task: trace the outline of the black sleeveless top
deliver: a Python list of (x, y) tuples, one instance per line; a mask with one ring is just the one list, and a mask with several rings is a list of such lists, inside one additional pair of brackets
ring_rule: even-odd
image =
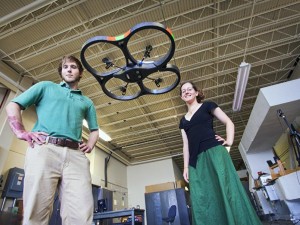
[(191, 118), (190, 121), (186, 120), (184, 116), (180, 121), (179, 128), (184, 129), (187, 135), (188, 140), (189, 154), (189, 165), (195, 167), (197, 162), (197, 156), (208, 149), (214, 147), (218, 145), (222, 145), (222, 142), (219, 142), (215, 137), (215, 132), (213, 128), (213, 121), (214, 115), (210, 112), (219, 106), (216, 103), (207, 101), (202, 103), (202, 104), (199, 108), (194, 114)]

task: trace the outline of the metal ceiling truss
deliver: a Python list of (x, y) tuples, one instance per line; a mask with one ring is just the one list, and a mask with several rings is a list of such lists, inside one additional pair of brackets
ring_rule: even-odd
[[(113, 1), (116, 5), (107, 2), (80, 0), (58, 0), (34, 2), (0, 19), (0, 41), (7, 44), (11, 38), (28, 32), (31, 28), (39, 26), (49, 26), (49, 34), (46, 32), (10, 45), (2, 45), (0, 52), (3, 62), (23, 76), (31, 76), (35, 81), (50, 80), (57, 82), (61, 79), (57, 74), (57, 63), (61, 59), (56, 52), (62, 51), (79, 56), (83, 43), (90, 38), (99, 35), (115, 36), (126, 32), (129, 28), (140, 22), (150, 18), (155, 22), (160, 22), (170, 27), (175, 37), (176, 51), (171, 64), (176, 64), (180, 69), (182, 80), (191, 80), (201, 87), (208, 100), (215, 101), (234, 121), (236, 131), (234, 144), (229, 152), (237, 169), (245, 167), (237, 147), (241, 138), (260, 88), (287, 81), (295, 66), (300, 53), (300, 0), (222, 0), (218, 1), (156, 0)], [(157, 96), (145, 96), (126, 103), (109, 98), (105, 95), (93, 76), (85, 71), (80, 84), (81, 90), (94, 101), (97, 110), (100, 127), (114, 139), (109, 143), (99, 142), (98, 146), (107, 152), (113, 152), (118, 159), (126, 164), (134, 164), (172, 157), (179, 167), (183, 168), (181, 135), (178, 126), (180, 118), (185, 115), (185, 106), (180, 98), (178, 88), (171, 92)], [(238, 66), (244, 60), (252, 64), (251, 70), (241, 112), (233, 113), (231, 109)], [(103, 51), (98, 45), (90, 49), (88, 57), (96, 68), (103, 69), (99, 60), (107, 55), (116, 55), (113, 63), (122, 65), (124, 59), (111, 48)], [(142, 46), (147, 42), (157, 41), (154, 47), (158, 48), (157, 55), (167, 46), (158, 34), (152, 34), (143, 36), (129, 43), (134, 50), (134, 57), (142, 54), (143, 48), (136, 50), (135, 46)], [(73, 22), (63, 29), (58, 29), (53, 22), (57, 18), (63, 19), (63, 15)], [(217, 120), (214, 124), (218, 134), (225, 137), (225, 127)], [(48, 60), (40, 60), (43, 56)], [(91, 4), (97, 4), (96, 8)]]

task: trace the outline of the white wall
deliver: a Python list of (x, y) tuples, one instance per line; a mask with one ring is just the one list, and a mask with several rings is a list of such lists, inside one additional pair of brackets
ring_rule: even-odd
[[(90, 167), (92, 178), (93, 185), (94, 184), (100, 186), (104, 186), (105, 174), (104, 170), (105, 166), (105, 159), (108, 155), (107, 153), (103, 151), (96, 147), (92, 152), (91, 154), (87, 154), (87, 156), (90, 160), (91, 163)], [(108, 180), (109, 183), (116, 184), (123, 187), (127, 187), (127, 172), (126, 165), (125, 165), (114, 158), (112, 156), (109, 161), (107, 170)]]
[[(26, 150), (28, 146), (27, 142), (17, 139), (15, 135), (10, 131), (9, 127), (6, 132), (13, 136), (13, 139), (8, 153), (8, 157), (4, 166), (3, 170), (4, 174), (6, 171), (7, 173), (10, 168), (15, 167), (23, 168), (25, 158)], [(34, 107), (31, 107), (23, 111), (22, 115), (23, 119), (23, 123), (26, 130), (30, 130), (33, 128), (36, 117), (36, 115)]]
[(175, 180), (183, 180), (183, 174), (182, 172), (177, 165), (174, 160), (172, 160), (174, 172)]
[(245, 169), (243, 170), (241, 170), (237, 171), (237, 173), (239, 177), (240, 178), (244, 178), (248, 177), (247, 174), (248, 171)]
[(3, 174), (3, 169), (4, 165), (5, 165), (12, 139), (13, 139), (13, 135), (12, 131), (11, 131), (7, 120), (7, 116), (5, 111), (4, 109), (8, 101), (10, 101), (15, 95), (15, 93), (14, 92), (10, 92), (5, 104), (1, 110), (0, 111), (0, 155), (0, 174)]
[(266, 160), (272, 160), (274, 156), (273, 151), (272, 149), (266, 149), (265, 151), (261, 151), (253, 153), (247, 153), (244, 151), (242, 149), (241, 145), (239, 145), (240, 152), (245, 164), (251, 178), (256, 179), (258, 178), (258, 172), (270, 173), (268, 165), (266, 162), (268, 161)]
[[(24, 168), (24, 166), (26, 150), (28, 146), (27, 142), (17, 139), (9, 127), (8, 123), (9, 122), (5, 121), (5, 128), (2, 133), (1, 131), (1, 143), (7, 142), (6, 143), (6, 149), (2, 148), (0, 152), (1, 159), (3, 156), (3, 160), (1, 160), (2, 165), (2, 169), (1, 174), (4, 175), (3, 186), (4, 187), (7, 177), (9, 169), (14, 167), (23, 168)], [(36, 116), (33, 106), (24, 111), (22, 115), (24, 127), (28, 130), (29, 130), (33, 127)], [(12, 201), (8, 200), (5, 205), (4, 210), (7, 210), (8, 207), (11, 206), (11, 202)]]
[(257, 178), (257, 172), (261, 171), (266, 173), (270, 173), (268, 165), (265, 161), (269, 160), (273, 160), (274, 155), (273, 152), (273, 147), (285, 128), (283, 123), (279, 117), (278, 119), (278, 109), (282, 109), (286, 116), (292, 120), (298, 116), (300, 111), (300, 93), (299, 89), (300, 85), (300, 79), (294, 79), (296, 80), (289, 81), (271, 86), (261, 88), (258, 95), (241, 140), (239, 144), (239, 150), (248, 169), (250, 174), (253, 178)]
[(107, 169), (107, 187), (105, 187), (105, 158), (109, 155), (103, 151), (96, 147), (90, 154), (87, 154), (87, 156), (90, 160), (90, 169), (92, 177), (92, 184), (103, 187), (113, 191), (113, 210), (118, 210), (128, 208), (128, 199), (127, 176), (127, 166), (112, 157), (110, 158)]
[(164, 160), (158, 161), (148, 163), (130, 166), (127, 167), (127, 176), (128, 198), (128, 208), (135, 207), (138, 205), (143, 209), (145, 209), (145, 196), (144, 198), (145, 190), (145, 186), (163, 183), (168, 182), (174, 182), (175, 178), (172, 159), (168, 159)]

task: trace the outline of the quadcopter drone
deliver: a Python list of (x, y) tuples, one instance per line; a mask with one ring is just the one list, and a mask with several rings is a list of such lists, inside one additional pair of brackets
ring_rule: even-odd
[[(173, 35), (170, 29), (159, 23), (155, 22), (145, 22), (136, 25), (122, 35), (113, 37), (109, 36), (97, 36), (87, 40), (83, 46), (80, 54), (81, 60), (84, 66), (96, 79), (101, 86), (104, 93), (108, 96), (115, 99), (125, 101), (135, 99), (142, 95), (151, 94), (156, 95), (166, 93), (174, 89), (180, 83), (180, 73), (178, 67), (168, 63), (174, 55), (175, 49), (175, 43)], [(117, 62), (122, 63), (121, 67)], [(143, 46), (142, 50), (138, 47)], [(98, 66), (92, 67), (92, 64)], [(98, 59), (101, 57), (101, 61)]]

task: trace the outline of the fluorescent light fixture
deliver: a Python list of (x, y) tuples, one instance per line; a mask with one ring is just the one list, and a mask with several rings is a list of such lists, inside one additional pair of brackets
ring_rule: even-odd
[[(99, 130), (99, 136), (102, 140), (107, 141), (107, 142), (112, 140), (110, 136), (100, 129)], [(88, 128), (88, 125), (86, 120), (83, 120), (83, 126), (86, 126), (84, 127)]]
[(232, 110), (233, 108), (233, 112), (237, 112), (241, 110), (241, 108), (245, 92), (249, 76), (251, 67), (251, 64), (243, 62), (239, 65), (238, 72), (235, 90), (233, 103)]

